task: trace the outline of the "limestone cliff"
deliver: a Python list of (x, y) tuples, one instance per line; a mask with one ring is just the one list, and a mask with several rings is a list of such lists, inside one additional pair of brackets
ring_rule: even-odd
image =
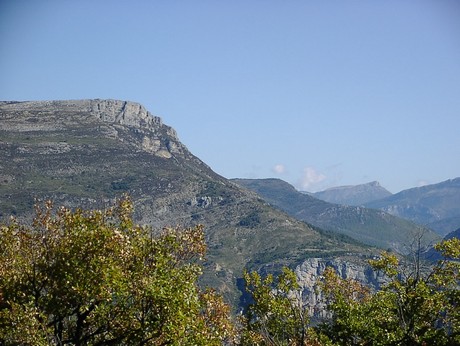
[[(174, 129), (168, 126), (164, 125), (160, 117), (154, 116), (140, 104), (128, 101), (95, 99), (91, 100), (41, 101), (19, 102), (0, 102), (0, 118), (2, 122), (0, 130), (19, 132), (53, 132), (77, 127), (94, 125), (96, 131), (104, 133), (107, 137), (118, 138), (118, 132), (128, 127), (134, 129), (136, 136), (131, 137), (144, 150), (152, 153), (160, 157), (170, 158), (175, 154), (184, 155), (187, 151), (184, 145), (180, 142)], [(89, 130), (87, 136), (92, 135)]]
[(354, 259), (353, 260), (342, 258), (309, 258), (304, 261), (295, 268), (295, 272), (302, 292), (303, 304), (308, 306), (310, 315), (318, 318), (325, 317), (325, 303), (322, 296), (321, 291), (317, 289), (319, 283), (326, 268), (331, 266), (336, 271), (341, 278), (346, 279), (353, 279), (373, 289), (378, 289), (384, 281), (384, 276), (380, 273), (376, 272), (368, 265), (363, 261), (359, 262)]

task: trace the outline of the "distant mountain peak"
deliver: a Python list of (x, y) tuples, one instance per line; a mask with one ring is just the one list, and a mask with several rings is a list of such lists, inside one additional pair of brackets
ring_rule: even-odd
[(372, 208), (381, 209), (397, 216), (402, 217), (427, 226), (435, 230), (443, 236), (452, 231), (460, 227), (460, 177), (456, 177), (439, 183), (421, 186), (401, 191), (393, 195), (367, 203), (366, 206)]
[[(359, 206), (351, 206), (332, 204), (295, 190), (290, 184), (281, 180), (269, 179), (234, 179), (233, 181), (257, 193), (266, 201), (300, 220), (325, 229), (344, 234), (368, 245), (378, 246), (404, 252), (404, 245), (412, 239), (414, 232), (418, 230), (420, 226), (380, 211)], [(433, 233), (426, 230), (430, 240), (439, 238)]]
[(333, 187), (323, 191), (317, 192), (313, 194), (315, 197), (331, 203), (359, 206), (369, 202), (387, 197), (393, 194), (382, 187), (378, 181), (373, 181), (364, 184)]
[(355, 185), (348, 185), (334, 186), (326, 189), (322, 191), (317, 192), (317, 193), (321, 193), (325, 191), (344, 190), (361, 188), (370, 187), (381, 187), (380, 183), (377, 181), (373, 181), (371, 182)]

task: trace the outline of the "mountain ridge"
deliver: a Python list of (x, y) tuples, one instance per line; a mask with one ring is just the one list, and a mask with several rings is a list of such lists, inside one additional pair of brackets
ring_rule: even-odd
[[(290, 184), (280, 179), (271, 178), (267, 179), (232, 179), (236, 182), (256, 192), (268, 202), (300, 220), (319, 227), (344, 234), (367, 244), (384, 248), (390, 248), (397, 251), (404, 252), (403, 245), (411, 243), (411, 237), (424, 228), (407, 220), (395, 217), (382, 211), (353, 206), (347, 206), (329, 203), (298, 191)], [(428, 243), (440, 238), (429, 230), (424, 229)]]
[(0, 164), (0, 219), (7, 220), (11, 214), (30, 220), (35, 202), (50, 199), (57, 205), (65, 205), (71, 208), (81, 207), (86, 209), (101, 208), (111, 205), (124, 193), (129, 193), (135, 205), (134, 216), (136, 223), (148, 225), (155, 229), (173, 225), (185, 227), (198, 224), (204, 224), (208, 248), (208, 258), (202, 283), (216, 288), (234, 303), (239, 299), (238, 285), (244, 268), (253, 269), (276, 270), (283, 265), (294, 266), (308, 258), (337, 258), (345, 256), (351, 261), (361, 261), (377, 252), (373, 249), (362, 245), (346, 237), (310, 226), (269, 205), (254, 193), (220, 176), (193, 154), (178, 140), (176, 132), (136, 102), (94, 99), (88, 100), (13, 102), (0, 102), (0, 151), (4, 157)]
[(433, 184), (408, 189), (382, 199), (370, 202), (365, 204), (366, 207), (384, 210), (393, 215), (405, 218), (434, 229), (443, 236), (460, 227), (460, 177)]
[(332, 187), (325, 190), (314, 193), (312, 193), (313, 196), (327, 202), (344, 205), (361, 206), (372, 201), (384, 198), (393, 194), (379, 184), (380, 182), (374, 181), (368, 183), (356, 185), (351, 185)]

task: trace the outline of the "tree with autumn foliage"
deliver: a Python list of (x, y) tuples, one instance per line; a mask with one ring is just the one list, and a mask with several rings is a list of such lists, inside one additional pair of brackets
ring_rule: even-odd
[(264, 278), (257, 272), (245, 272), (246, 289), (253, 300), (242, 319), (243, 323), (241, 339), (243, 345), (379, 345), (383, 346), (392, 345), (460, 345), (460, 240), (455, 238), (441, 243), (435, 247), (444, 256), (436, 265), (424, 266), (419, 252), (413, 257), (410, 266), (407, 262), (407, 258), (398, 258), (395, 254), (384, 252), (379, 258), (369, 261), (374, 270), (383, 272), (386, 277), (385, 283), (375, 291), (355, 280), (341, 278), (332, 267), (328, 267), (322, 275), (322, 282), (318, 288), (326, 304), (328, 317), (319, 325), (311, 326), (295, 273), (286, 267), (278, 276), (268, 275)]
[(378, 291), (372, 292), (354, 280), (340, 278), (331, 267), (324, 274), (322, 289), (325, 295), (332, 318), (321, 326), (320, 331), (326, 335), (337, 345), (460, 345), (460, 239), (454, 238), (437, 244), (435, 248), (442, 253), (443, 258), (430, 268), (422, 268), (419, 255), (409, 266), (395, 255), (387, 252), (383, 253), (380, 258), (370, 261), (371, 267), (386, 274), (387, 281)]
[(212, 290), (201, 291), (197, 283), (206, 249), (202, 225), (191, 228), (167, 228), (155, 237), (148, 228), (134, 225), (131, 216), (133, 205), (129, 198), (123, 198), (116, 207), (103, 211), (95, 210), (89, 211), (60, 208), (55, 215), (51, 203), (37, 209), (36, 217), (31, 227), (24, 226), (14, 220), (8, 225), (0, 226), (0, 345), (218, 345), (231, 341), (234, 335), (234, 328), (230, 318), (229, 308), (218, 294)]
[(256, 271), (244, 273), (245, 284), (252, 301), (242, 319), (241, 345), (267, 345), (319, 346), (320, 342), (309, 322), (308, 307), (304, 303), (303, 295), (295, 273), (291, 269), (284, 267), (278, 276), (268, 275), (264, 278)]
[(370, 263), (375, 270), (383, 272), (387, 279), (379, 290), (374, 291), (353, 280), (340, 278), (331, 267), (324, 272), (321, 287), (330, 318), (318, 326), (311, 326), (302, 290), (292, 269), (284, 268), (278, 276), (268, 275), (264, 278), (258, 272), (245, 272), (246, 289), (252, 300), (236, 329), (230, 317), (230, 309), (219, 294), (210, 289), (202, 290), (197, 284), (206, 250), (203, 227), (181, 228), (167, 228), (155, 235), (150, 229), (133, 224), (131, 213), (133, 206), (129, 198), (122, 198), (116, 207), (103, 211), (60, 208), (56, 213), (49, 202), (37, 210), (33, 225), (25, 226), (13, 219), (9, 225), (0, 226), (0, 345), (228, 345), (234, 342), (244, 345), (443, 345), (460, 345), (460, 240), (455, 238), (436, 245), (443, 257), (437, 264), (424, 268), (418, 251), (410, 267), (394, 254), (385, 252)]

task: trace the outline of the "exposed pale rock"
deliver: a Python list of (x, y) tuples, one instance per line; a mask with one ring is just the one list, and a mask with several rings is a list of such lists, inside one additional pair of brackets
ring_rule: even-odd
[(384, 280), (382, 275), (372, 270), (371, 266), (360, 263), (355, 263), (339, 258), (330, 259), (322, 258), (309, 258), (296, 267), (295, 271), (302, 293), (303, 304), (307, 305), (311, 316), (320, 317), (324, 317), (325, 307), (321, 292), (317, 289), (319, 283), (326, 268), (330, 267), (334, 268), (338, 275), (344, 279), (352, 279), (376, 290), (381, 285)]
[[(13, 102), (0, 102), (0, 130), (5, 130), (19, 132), (38, 132), (42, 131), (49, 132), (60, 130), (85, 123), (89, 125), (93, 122), (96, 131), (101, 132), (114, 139), (119, 138), (118, 131), (122, 129), (119, 125), (131, 127), (141, 136), (141, 145), (142, 149), (163, 158), (170, 158), (175, 154), (183, 154), (187, 151), (178, 138), (175, 130), (168, 126), (164, 125), (160, 117), (154, 116), (141, 105), (135, 102), (116, 100), (105, 100), (96, 99), (92, 100), (41, 101)], [(24, 117), (26, 121), (17, 122), (17, 117)], [(63, 148), (49, 148), (49, 150), (68, 150)], [(61, 117), (62, 113), (73, 115)]]

